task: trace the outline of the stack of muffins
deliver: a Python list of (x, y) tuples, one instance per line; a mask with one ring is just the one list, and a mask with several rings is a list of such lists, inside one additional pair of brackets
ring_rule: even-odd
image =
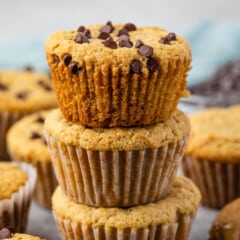
[(75, 31), (55, 32), (46, 43), (46, 52), (60, 109), (49, 114), (45, 122), (45, 133), (57, 179), (60, 185), (54, 194), (52, 200), (54, 216), (63, 239), (187, 239), (189, 229), (200, 199), (199, 190), (185, 177), (176, 177), (176, 172), (182, 158), (190, 129), (188, 118), (176, 108), (179, 98), (187, 96), (186, 85), (186, 78), (191, 62), (191, 53), (187, 42), (182, 38), (157, 27), (137, 27), (132, 23), (113, 25), (109, 21), (105, 25), (81, 26)]

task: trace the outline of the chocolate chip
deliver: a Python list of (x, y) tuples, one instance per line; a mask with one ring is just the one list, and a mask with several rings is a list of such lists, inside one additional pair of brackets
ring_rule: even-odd
[(167, 35), (168, 40), (171, 41), (176, 41), (177, 40), (176, 35), (175, 33), (171, 32)]
[(166, 44), (170, 44), (171, 41), (176, 41), (177, 40), (176, 35), (175, 33), (171, 32), (166, 36), (164, 37), (160, 40), (160, 43)]
[(31, 139), (39, 139), (43, 137), (38, 133), (36, 132), (32, 132), (30, 138)]
[(119, 46), (121, 47), (125, 47), (130, 48), (133, 46), (132, 42), (124, 40), (122, 40), (119, 42)]
[(65, 54), (63, 57), (63, 61), (66, 67), (67, 66), (70, 64), (70, 63), (72, 59), (72, 56), (68, 54)]
[(43, 124), (45, 120), (41, 115), (38, 115), (35, 121), (35, 122)]
[(142, 56), (147, 57), (151, 57), (153, 54), (153, 48), (152, 47), (147, 45), (145, 45), (141, 46), (138, 50), (138, 53)]
[(47, 91), (52, 91), (52, 88), (49, 84), (42, 80), (40, 80), (36, 83), (39, 85), (44, 89)]
[(33, 71), (33, 67), (31, 66), (27, 66), (23, 69), (26, 71), (31, 72)]
[(131, 23), (126, 23), (128, 24), (125, 24), (124, 28), (128, 30), (129, 32), (132, 31), (136, 31), (137, 29), (135, 25)]
[(20, 92), (16, 94), (16, 98), (23, 100), (27, 98), (28, 92), (26, 91), (22, 91), (24, 92)]
[(105, 41), (101, 42), (105, 45), (104, 46), (112, 49), (116, 49), (117, 47), (117, 43), (114, 41), (113, 40), (110, 36), (109, 39), (108, 37)]
[(131, 61), (130, 66), (130, 71), (131, 73), (135, 73), (139, 74), (141, 73), (142, 65), (141, 61), (137, 59), (135, 59)]
[(159, 64), (157, 60), (153, 58), (149, 57), (151, 58), (148, 58), (147, 63), (147, 67), (150, 72), (154, 72), (158, 70), (159, 66)]
[(74, 39), (75, 42), (78, 43), (89, 43), (88, 37), (82, 33), (80, 33), (82, 32), (78, 33)]
[(111, 21), (107, 21), (106, 25), (109, 25), (111, 28), (112, 29), (111, 32), (115, 29), (114, 28)]
[(0, 239), (7, 239), (11, 237), (11, 232), (6, 228), (4, 228), (0, 230)]
[(139, 39), (138, 39), (135, 44), (135, 47), (138, 48), (139, 48), (144, 45), (143, 41)]
[(118, 36), (125, 35), (129, 36), (128, 30), (124, 28), (123, 28), (119, 30), (118, 35)]
[(83, 33), (88, 39), (91, 38), (91, 33), (89, 29), (86, 29), (86, 31), (85, 29)]
[(113, 28), (109, 25), (105, 25), (99, 30), (102, 32), (111, 33), (112, 29)]
[(131, 40), (128, 38), (130, 37), (126, 35), (122, 35), (118, 37), (118, 38), (119, 41), (123, 40), (127, 41)]
[(85, 26), (79, 26), (77, 30), (77, 32), (84, 32), (86, 30)]
[(105, 40), (110, 36), (109, 33), (105, 32), (101, 32), (98, 37), (100, 39)]
[(0, 84), (0, 91), (4, 91), (8, 90), (8, 88), (5, 84), (1, 83)]
[(57, 55), (53, 54), (53, 60), (55, 64), (58, 64), (60, 61), (59, 57)]
[(77, 75), (79, 71), (79, 68), (78, 63), (74, 62), (71, 62), (68, 67), (69, 67), (70, 71), (71, 69), (72, 74)]
[(47, 142), (44, 138), (43, 140), (43, 144), (46, 146), (47, 146)]

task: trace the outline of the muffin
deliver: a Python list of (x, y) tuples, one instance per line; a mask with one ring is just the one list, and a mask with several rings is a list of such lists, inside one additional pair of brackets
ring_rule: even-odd
[(202, 196), (202, 203), (206, 206), (216, 208), (220, 208), (234, 199), (240, 196), (240, 124), (240, 105), (239, 105), (228, 108), (215, 108), (203, 111), (189, 117), (192, 127), (190, 138), (183, 161), (183, 169), (186, 176), (191, 178), (200, 189)]
[(6, 228), (4, 228), (0, 230), (0, 239), (5, 240), (9, 239), (18, 240), (42, 240), (38, 237), (32, 236), (25, 234), (21, 234), (17, 233), (15, 234), (11, 234), (11, 232)]
[(113, 240), (118, 239), (147, 239), (152, 240), (156, 239), (161, 240), (170, 239), (183, 240), (187, 239), (191, 224), (196, 212), (200, 199), (200, 195), (199, 191), (190, 180), (184, 177), (176, 177), (172, 188), (169, 194), (166, 198), (155, 203), (151, 203), (144, 205), (135, 206), (130, 208), (98, 208), (76, 203), (66, 196), (59, 186), (53, 196), (52, 201), (54, 217), (61, 235), (62, 239), (81, 239), (86, 235), (90, 239), (109, 239)]
[(57, 103), (55, 95), (51, 86), (51, 82), (47, 74), (27, 71), (20, 72), (12, 71), (0, 71), (0, 133), (0, 159), (8, 159), (9, 157), (7, 153), (6, 144), (6, 134), (11, 125), (17, 120), (25, 115), (38, 111), (42, 109), (49, 109), (55, 107)]
[(239, 216), (240, 208), (240, 197), (232, 202), (226, 205), (217, 215), (213, 223), (209, 232), (210, 238), (210, 240), (238, 240), (240, 236), (240, 220)]
[(123, 207), (146, 203), (159, 200), (168, 194), (183, 155), (187, 139), (190, 129), (188, 118), (181, 111), (176, 110), (167, 121), (146, 127), (124, 128), (88, 128), (84, 126), (67, 121), (59, 110), (53, 110), (48, 116), (45, 122), (46, 138), (51, 153), (51, 157), (55, 171), (57, 179), (65, 194), (70, 197), (73, 201), (93, 206), (114, 207), (112, 206)]
[(28, 216), (28, 213), (31, 201), (32, 193), (34, 189), (36, 178), (36, 173), (35, 169), (31, 166), (27, 164), (15, 164), (4, 162), (0, 162), (0, 229), (7, 227), (11, 228), (16, 232), (24, 232), (26, 228)]
[(180, 97), (189, 96), (186, 87), (186, 76), (190, 68), (191, 58), (191, 52), (188, 43), (180, 36), (157, 27), (137, 27), (132, 23), (112, 25), (110, 21), (103, 25), (80, 26), (77, 30), (57, 32), (50, 36), (45, 45), (46, 55), (51, 72), (60, 109), (67, 120), (90, 127), (103, 127), (136, 126), (151, 125), (167, 119), (176, 108)]
[(51, 207), (51, 196), (57, 186), (57, 182), (55, 176), (51, 161), (49, 151), (46, 145), (43, 134), (43, 125), (46, 117), (51, 110), (34, 113), (24, 117), (20, 120), (15, 123), (10, 129), (7, 134), (7, 142), (8, 150), (12, 160), (19, 162), (26, 162), (32, 164), (36, 168), (38, 177), (34, 194), (34, 198), (41, 206), (49, 208)]

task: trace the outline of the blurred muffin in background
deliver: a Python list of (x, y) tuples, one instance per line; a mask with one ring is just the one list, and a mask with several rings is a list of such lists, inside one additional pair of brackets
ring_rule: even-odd
[(34, 200), (42, 206), (47, 208), (51, 208), (51, 196), (57, 185), (57, 183), (51, 161), (50, 154), (45, 142), (43, 134), (43, 126), (45, 119), (51, 110), (46, 111), (41, 111), (24, 117), (16, 122), (10, 129), (7, 134), (7, 144), (8, 150), (12, 160), (19, 162), (24, 162), (28, 163), (32, 165), (36, 168), (38, 176), (35, 189), (34, 196)]
[(214, 108), (199, 112), (190, 116), (190, 120), (192, 128), (190, 135), (189, 141), (183, 161), (183, 169), (186, 176), (192, 179), (194, 183), (198, 186), (202, 194), (202, 204), (209, 207), (220, 208), (234, 199), (240, 196), (240, 123), (240, 105), (236, 105), (228, 108)]
[(9, 157), (6, 146), (6, 134), (11, 125), (15, 122), (22, 117), (26, 115), (40, 110), (53, 108), (57, 106), (56, 98), (53, 90), (51, 81), (48, 75), (44, 73), (29, 71), (0, 71), (0, 138), (0, 159), (8, 159)]

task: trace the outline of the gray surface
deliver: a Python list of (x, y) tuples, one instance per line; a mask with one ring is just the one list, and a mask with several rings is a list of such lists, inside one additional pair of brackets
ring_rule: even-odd
[[(49, 240), (60, 240), (59, 235), (57, 229), (55, 225), (51, 211), (49, 210), (44, 209), (40, 207), (34, 203), (31, 208), (28, 227), (28, 233), (40, 236)], [(217, 211), (213, 210), (203, 207), (199, 207), (196, 218), (193, 224), (190, 235), (189, 240), (204, 240), (208, 239), (208, 231), (215, 216), (217, 212)]]

